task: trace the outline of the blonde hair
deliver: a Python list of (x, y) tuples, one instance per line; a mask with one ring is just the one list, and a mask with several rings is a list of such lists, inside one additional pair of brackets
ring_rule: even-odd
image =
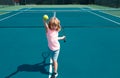
[(54, 25), (57, 26), (57, 29), (55, 30), (60, 31), (61, 29), (60, 22), (58, 18), (54, 17), (52, 17), (49, 21), (48, 25), (49, 29), (53, 30), (52, 29), (53, 24)]

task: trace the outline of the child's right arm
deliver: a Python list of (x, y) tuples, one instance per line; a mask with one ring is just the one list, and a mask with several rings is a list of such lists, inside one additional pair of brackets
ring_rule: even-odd
[(45, 29), (47, 33), (48, 27), (48, 25), (46, 21), (44, 20), (43, 19)]

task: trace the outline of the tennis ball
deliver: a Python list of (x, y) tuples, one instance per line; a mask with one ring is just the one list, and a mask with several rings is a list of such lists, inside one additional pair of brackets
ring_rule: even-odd
[(43, 17), (44, 20), (48, 20), (49, 19), (48, 15), (45, 14)]

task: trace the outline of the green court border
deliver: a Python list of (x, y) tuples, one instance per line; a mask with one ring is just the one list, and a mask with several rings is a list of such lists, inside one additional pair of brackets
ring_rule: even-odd
[[(86, 8), (90, 8), (96, 10), (96, 9), (99, 10), (103, 9), (101, 10), (106, 9), (115, 9), (119, 10), (119, 11), (103, 11), (109, 14), (113, 14), (112, 15), (120, 17), (120, 13), (120, 8), (114, 8), (108, 7), (97, 5), (75, 5), (77, 4), (70, 5), (72, 4), (68, 5), (36, 5), (32, 4), (34, 5), (26, 5), (12, 6), (14, 5), (7, 6), (3, 8), (0, 8), (0, 10), (19, 10), (23, 8), (84, 8), (82, 7)], [(0, 14), (1, 14), (1, 13), (0, 12)]]
[[(110, 7), (100, 6), (100, 5), (75, 5), (74, 3), (73, 5), (19, 5), (19, 6), (13, 6), (12, 4), (11, 6), (7, 6), (3, 8), (0, 8), (1, 10), (17, 10), (22, 8), (48, 8), (49, 7), (49, 8), (66, 8), (67, 7), (67, 8), (75, 8), (76, 7), (76, 8), (80, 8), (80, 7), (88, 7), (88, 8), (92, 8), (92, 9), (113, 9), (113, 8), (110, 8)], [(118, 9), (120, 9), (119, 7)], [(115, 8), (114, 9), (115, 9)]]

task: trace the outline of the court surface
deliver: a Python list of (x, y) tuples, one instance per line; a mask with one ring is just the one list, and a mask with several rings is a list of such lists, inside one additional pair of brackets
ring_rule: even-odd
[(11, 12), (3, 14), (0, 15), (0, 69), (0, 78), (49, 78), (50, 65), (50, 61), (49, 57), (43, 57), (42, 54), (47, 52), (48, 50), (46, 36), (43, 24), (42, 15), (47, 14), (51, 17), (53, 16), (53, 12), (56, 11), (57, 15), (57, 16), (61, 21), (61, 25), (64, 29), (60, 31), (60, 36), (65, 35), (66, 35), (67, 39), (65, 43), (62, 41), (60, 41), (61, 45), (61, 49), (59, 59), (58, 58), (59, 66), (59, 70), (58, 68), (59, 76), (56, 78), (120, 78), (120, 24), (120, 17), (115, 16), (105, 13), (99, 11), (95, 11), (89, 8), (24, 8), (17, 11)]

